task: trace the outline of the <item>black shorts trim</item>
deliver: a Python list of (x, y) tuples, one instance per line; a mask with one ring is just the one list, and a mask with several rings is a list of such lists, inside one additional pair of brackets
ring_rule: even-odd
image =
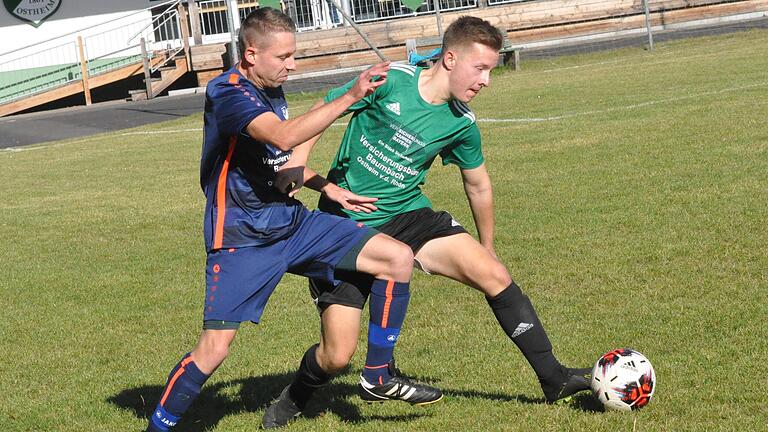
[(373, 237), (379, 233), (378, 231), (372, 228), (369, 228), (367, 233), (344, 255), (335, 267), (336, 270), (349, 271), (356, 271), (356, 266), (357, 258), (365, 244)]
[[(375, 227), (377, 231), (388, 235), (408, 245), (415, 253), (430, 240), (468, 232), (447, 212), (443, 211), (437, 212), (430, 208), (423, 208), (398, 215), (381, 225)], [(337, 269), (334, 276), (341, 282), (336, 285), (320, 280), (310, 280), (309, 286), (310, 292), (321, 314), (329, 305), (337, 304), (362, 309), (365, 304), (370, 293), (370, 287), (373, 281), (373, 277), (366, 274)]]
[(203, 325), (203, 330), (236, 330), (240, 328), (241, 323), (236, 321), (212, 320), (204, 320)]

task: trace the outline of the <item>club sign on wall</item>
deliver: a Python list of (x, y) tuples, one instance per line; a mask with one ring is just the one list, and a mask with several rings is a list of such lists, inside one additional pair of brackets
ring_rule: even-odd
[(27, 22), (35, 27), (39, 27), (45, 20), (56, 12), (60, 6), (63, 0), (2, 0), (7, 11), (17, 18)]

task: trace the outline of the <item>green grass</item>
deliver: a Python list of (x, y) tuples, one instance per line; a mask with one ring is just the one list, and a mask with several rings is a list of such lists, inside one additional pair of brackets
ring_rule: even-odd
[[(291, 430), (499, 430), (667, 431), (758, 430), (767, 427), (763, 361), (768, 355), (768, 228), (768, 55), (768, 31), (751, 32), (659, 44), (653, 53), (633, 48), (525, 63), (523, 72), (500, 71), (472, 106), (479, 119), (519, 119), (481, 124), (488, 167), (495, 184), (498, 254), (537, 307), (560, 359), (569, 365), (590, 365), (603, 351), (628, 345), (648, 355), (658, 374), (657, 394), (647, 409), (633, 414), (595, 412), (596, 403), (586, 394), (569, 406), (544, 405), (532, 370), (500, 330), (481, 295), (450, 280), (418, 274), (397, 358), (403, 369), (443, 388), (448, 395), (443, 403), (422, 410), (404, 404), (364, 405), (353, 394), (363, 352), (356, 353), (351, 371), (326, 389)], [(171, 367), (195, 342), (201, 324), (204, 252), (200, 227), (204, 200), (197, 184), (201, 115), (143, 128), (0, 153), (0, 230), (7, 244), (0, 252), (0, 285), (5, 307), (0, 325), (0, 416), (3, 431), (141, 430)], [(251, 431), (258, 426), (265, 405), (285, 385), (304, 350), (318, 338), (317, 318), (303, 279), (288, 275), (272, 298), (261, 326), (244, 325), (227, 361), (208, 383), (181, 430)], [(437, 208), (448, 210), (469, 227), (472, 223), (456, 168), (435, 165), (425, 188)], [(324, 171), (344, 128), (331, 127), (313, 157), (314, 166)], [(309, 108), (311, 96), (292, 96), (293, 117)], [(313, 208), (316, 194), (303, 190), (300, 197)]]

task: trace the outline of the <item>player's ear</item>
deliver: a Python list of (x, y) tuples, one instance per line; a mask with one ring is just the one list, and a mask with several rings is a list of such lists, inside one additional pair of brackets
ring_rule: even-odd
[(456, 52), (452, 50), (449, 50), (443, 53), (442, 62), (445, 69), (449, 71), (455, 67), (457, 60), (456, 56)]
[(251, 46), (247, 46), (243, 53), (243, 60), (250, 64), (256, 64), (259, 51), (257, 47)]

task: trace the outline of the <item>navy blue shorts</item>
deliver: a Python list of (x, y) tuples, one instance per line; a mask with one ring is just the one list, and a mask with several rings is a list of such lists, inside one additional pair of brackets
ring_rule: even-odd
[[(423, 208), (400, 214), (394, 217), (389, 221), (376, 227), (377, 231), (390, 236), (410, 246), (415, 255), (424, 244), (431, 240), (468, 232), (447, 212), (443, 211), (437, 212), (430, 208)], [(336, 275), (342, 282), (333, 284), (322, 280), (309, 279), (310, 293), (321, 312), (331, 305), (338, 304), (363, 309), (370, 292), (370, 287), (373, 281), (371, 276), (361, 273), (343, 271)]]
[(242, 322), (246, 321), (259, 322), (267, 302), (283, 275), (287, 272), (333, 283), (336, 268), (353, 272), (357, 254), (362, 247), (377, 231), (357, 222), (318, 211), (309, 213), (294, 233), (287, 238), (268, 245), (215, 250), (208, 253), (206, 267), (206, 291), (204, 321)]

